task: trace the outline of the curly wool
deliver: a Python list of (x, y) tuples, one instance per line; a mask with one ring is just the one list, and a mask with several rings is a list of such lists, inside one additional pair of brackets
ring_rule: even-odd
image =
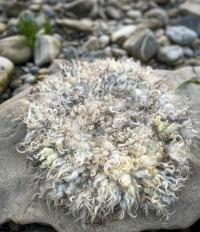
[(157, 215), (168, 216), (167, 206), (178, 199), (178, 190), (184, 185), (190, 173), (188, 159), (190, 158), (189, 147), (193, 140), (192, 125), (187, 107), (181, 105), (178, 98), (162, 81), (152, 76), (150, 69), (144, 69), (138, 64), (130, 60), (123, 61), (105, 60), (98, 60), (92, 63), (73, 63), (64, 67), (63, 71), (51, 77), (47, 77), (45, 81), (37, 85), (30, 96), (28, 116), (24, 117), (24, 121), (27, 126), (27, 135), (19, 146), (24, 148), (22, 152), (28, 152), (28, 157), (38, 169), (33, 181), (38, 184), (38, 196), (45, 200), (49, 206), (65, 209), (77, 219), (81, 219), (82, 224), (93, 223), (97, 220), (103, 220), (108, 215), (117, 215), (117, 219), (121, 219), (127, 214), (134, 218), (137, 216), (137, 209), (142, 208), (147, 214), (149, 209), (154, 209)]

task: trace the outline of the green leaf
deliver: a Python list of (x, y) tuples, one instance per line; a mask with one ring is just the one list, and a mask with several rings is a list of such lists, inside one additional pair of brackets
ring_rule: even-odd
[(193, 84), (200, 85), (200, 80), (188, 80), (186, 81), (185, 81), (178, 86), (177, 90), (179, 90), (185, 88), (187, 85), (192, 83)]

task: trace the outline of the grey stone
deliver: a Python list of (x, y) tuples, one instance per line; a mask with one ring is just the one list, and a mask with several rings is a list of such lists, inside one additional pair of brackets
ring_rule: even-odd
[(200, 17), (189, 15), (190, 16), (185, 16), (178, 19), (173, 22), (174, 25), (181, 25), (186, 27), (196, 32), (200, 38)]
[(69, 46), (63, 49), (63, 58), (67, 59), (68, 60), (74, 59), (78, 59), (79, 56), (78, 53), (77, 49), (73, 46)]
[(175, 26), (168, 28), (166, 32), (167, 36), (175, 43), (182, 45), (189, 45), (193, 43), (197, 38), (198, 36), (196, 32), (184, 26)]
[(149, 19), (153, 19), (153, 18), (157, 19), (160, 23), (161, 28), (162, 27), (169, 23), (169, 18), (167, 12), (165, 10), (158, 8), (154, 8), (150, 10), (145, 13), (145, 16)]
[(137, 19), (141, 19), (142, 18), (142, 14), (141, 11), (137, 10), (129, 10), (128, 12), (127, 10), (126, 16), (132, 19), (136, 20)]
[(114, 43), (120, 44), (120, 45), (127, 39), (136, 31), (137, 27), (138, 26), (132, 25), (126, 25), (128, 26), (124, 26), (119, 29), (111, 34), (111, 41)]
[(200, 17), (200, 7), (199, 0), (187, 0), (187, 1), (180, 5), (180, 9), (182, 12), (183, 13), (190, 15), (194, 15)]
[(9, 83), (14, 70), (14, 65), (11, 61), (4, 57), (0, 57), (0, 95), (4, 92), (7, 87)]
[(190, 58), (194, 56), (194, 54), (193, 50), (189, 47), (183, 47), (182, 50), (183, 48), (183, 53), (185, 57)]
[(147, 61), (151, 59), (157, 52), (158, 48), (158, 44), (154, 36), (153, 32), (148, 29), (144, 29), (136, 32), (128, 39), (124, 42), (123, 47), (128, 53), (134, 57), (139, 59), (143, 61)]
[(89, 39), (84, 43), (83, 47), (87, 50), (96, 50), (100, 48), (100, 46), (98, 38), (96, 36), (93, 36), (89, 37)]
[(23, 76), (24, 82), (24, 83), (33, 84), (35, 83), (37, 78), (35, 78), (37, 77), (31, 74), (26, 74)]
[(26, 37), (22, 35), (14, 35), (16, 36), (11, 36), (0, 40), (0, 55), (6, 57), (10, 60), (15, 64), (19, 64), (27, 62), (32, 56), (31, 48), (26, 45)]
[[(24, 104), (24, 99), (26, 99), (30, 93), (30, 88), (22, 93), (2, 104), (0, 108), (0, 185), (0, 206), (1, 210), (0, 219), (0, 224), (10, 221), (20, 224), (27, 224), (32, 223), (45, 224), (51, 226), (59, 232), (84, 232), (79, 222), (75, 222), (71, 216), (62, 214), (59, 210), (48, 210), (46, 204), (36, 198), (33, 200), (34, 189), (29, 185), (29, 181), (34, 171), (26, 161), (26, 154), (19, 154), (16, 150), (16, 145), (22, 140), (26, 133), (26, 127), (20, 120), (16, 120), (22, 114), (22, 108), (26, 113), (26, 108)], [(182, 190), (179, 195), (180, 199), (170, 207), (169, 211), (174, 213), (169, 216), (169, 220), (161, 219), (151, 211), (146, 217), (143, 212), (139, 210), (138, 215), (134, 220), (126, 216), (123, 220), (111, 222), (109, 221), (104, 225), (96, 225), (93, 229), (98, 232), (103, 232), (107, 231), (112, 232), (127, 232), (140, 231), (150, 229), (167, 229), (186, 228), (195, 222), (200, 216), (200, 169), (196, 163), (192, 163), (192, 172), (191, 176)], [(192, 78), (197, 78), (196, 74), (191, 66), (174, 71), (169, 71), (159, 70), (154, 73), (163, 80), (169, 83), (171, 90), (175, 90), (182, 82)], [(196, 111), (194, 120), (199, 121), (200, 116), (199, 109), (200, 105), (199, 101), (200, 95), (199, 87), (193, 84), (189, 84), (180, 94), (183, 105), (188, 104), (190, 108)]]
[(26, 4), (22, 2), (15, 0), (11, 1), (8, 1), (8, 5), (6, 11), (7, 15), (10, 17), (17, 17), (22, 11), (26, 9)]
[(92, 32), (93, 28), (92, 29), (93, 25), (93, 22), (89, 19), (76, 20), (74, 19), (67, 18), (63, 19), (57, 19), (56, 22), (58, 25), (65, 26), (70, 29), (77, 31), (88, 32)]
[(48, 35), (43, 35), (37, 37), (34, 47), (34, 61), (35, 65), (40, 66), (42, 65), (50, 62), (59, 55), (61, 48), (61, 43), (59, 40), (52, 36)]
[(120, 9), (110, 6), (106, 7), (106, 8), (105, 12), (108, 17), (108, 18), (113, 19), (117, 19), (115, 20), (120, 19), (121, 19), (122, 15), (121, 11), (120, 10)]
[(172, 63), (183, 57), (183, 51), (181, 47), (177, 45), (170, 45), (168, 46), (160, 47), (159, 51), (158, 49), (157, 59), (160, 61), (167, 63)]
[(81, 18), (87, 16), (87, 15), (91, 10), (93, 5), (93, 1), (91, 0), (74, 0), (68, 3), (65, 3), (63, 6), (65, 10), (66, 14), (68, 13), (66, 12), (74, 13), (74, 14), (77, 18)]
[(107, 35), (103, 35), (99, 37), (99, 42), (101, 46), (101, 47), (105, 47), (109, 44), (110, 40), (110, 37)]

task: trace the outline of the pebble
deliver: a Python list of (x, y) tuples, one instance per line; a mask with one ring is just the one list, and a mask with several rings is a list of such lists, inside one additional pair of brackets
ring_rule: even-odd
[(108, 17), (108, 18), (113, 19), (114, 19), (118, 20), (122, 18), (122, 14), (120, 10), (114, 7), (110, 6), (108, 6), (105, 11), (105, 12)]
[(5, 91), (9, 83), (15, 68), (13, 63), (8, 59), (4, 57), (0, 57), (0, 95)]
[(156, 55), (158, 48), (158, 44), (153, 33), (153, 32), (148, 29), (144, 29), (144, 30), (137, 31), (137, 32), (128, 39), (127, 39), (123, 45), (123, 47), (128, 53), (134, 57), (143, 61), (147, 61), (149, 60)]
[(83, 1), (78, 0), (75, 0), (71, 1), (62, 1), (66, 4), (63, 4), (63, 7), (67, 15), (68, 12), (75, 14), (77, 18), (82, 18), (86, 16), (87, 16), (87, 15), (92, 9), (93, 4), (93, 0), (81, 0)]
[(56, 22), (58, 25), (65, 26), (70, 29), (77, 31), (84, 32), (92, 32), (93, 28), (92, 29), (93, 25), (93, 22), (89, 19), (84, 19), (78, 20), (67, 18), (63, 19), (56, 19)]
[(167, 36), (175, 43), (181, 45), (190, 45), (196, 40), (198, 36), (196, 32), (184, 26), (173, 26), (169, 28), (168, 28), (166, 32)]
[(101, 47), (103, 48), (107, 46), (110, 42), (110, 37), (107, 35), (101, 35), (99, 38), (99, 42)]
[(78, 59), (79, 56), (77, 50), (74, 46), (69, 46), (65, 48), (63, 48), (63, 58), (67, 60)]
[(135, 20), (140, 19), (142, 18), (142, 14), (141, 11), (137, 10), (131, 10), (127, 11), (126, 15), (127, 17)]
[(174, 21), (174, 25), (179, 25), (184, 26), (196, 32), (200, 38), (200, 18), (195, 16), (189, 15), (190, 16), (185, 16), (178, 19)]
[(26, 74), (24, 75), (20, 78), (24, 79), (24, 83), (33, 84), (35, 83), (37, 79), (36, 76), (35, 76), (31, 74)]
[(111, 49), (112, 55), (116, 58), (127, 57), (128, 54), (127, 53), (124, 49), (118, 48), (113, 48)]
[(178, 60), (183, 57), (183, 50), (180, 46), (176, 45), (170, 45), (168, 46), (160, 47), (158, 51), (157, 58), (160, 61), (167, 63), (172, 63)]
[(162, 27), (169, 23), (169, 18), (167, 12), (164, 10), (159, 8), (155, 8), (150, 10), (145, 13), (145, 17), (149, 19), (157, 19), (160, 24), (160, 27)]
[(93, 36), (89, 37), (89, 38), (85, 43), (83, 46), (85, 49), (89, 51), (94, 50), (98, 50), (100, 47), (99, 41), (97, 37), (96, 36)]
[(26, 62), (32, 57), (32, 53), (31, 48), (26, 45), (26, 37), (22, 35), (14, 35), (16, 36), (11, 36), (0, 40), (0, 55), (6, 57), (10, 60), (15, 64), (21, 64)]
[(193, 50), (189, 47), (182, 47), (184, 56), (188, 58), (192, 58), (194, 55), (194, 54)]
[(37, 38), (34, 47), (34, 62), (36, 66), (40, 66), (46, 64), (50, 62), (56, 57), (59, 55), (61, 48), (61, 42), (57, 39), (52, 36), (48, 35), (43, 35), (38, 37)]
[(185, 3), (181, 4), (180, 8), (181, 12), (185, 14), (192, 15), (199, 17), (200, 17), (200, 5), (198, 0), (196, 1), (185, 1)]
[(5, 23), (0, 22), (0, 33), (2, 33), (6, 30), (7, 26)]
[(131, 36), (136, 30), (137, 26), (133, 25), (128, 25), (121, 27), (119, 30), (115, 31), (111, 34), (111, 41), (114, 43), (121, 44), (119, 45), (123, 44), (123, 42)]

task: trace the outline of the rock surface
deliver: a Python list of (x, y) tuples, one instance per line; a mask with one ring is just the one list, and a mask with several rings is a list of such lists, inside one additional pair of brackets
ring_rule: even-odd
[[(36, 223), (50, 225), (59, 232), (82, 232), (83, 229), (78, 222), (73, 222), (72, 216), (65, 216), (59, 211), (49, 211), (43, 202), (39, 202), (36, 198), (32, 200), (34, 192), (33, 188), (28, 185), (32, 170), (26, 162), (26, 154), (18, 154), (15, 147), (22, 139), (26, 133), (26, 129), (23, 123), (16, 119), (21, 115), (22, 110), (21, 105), (26, 112), (23, 101), (31, 91), (29, 89), (13, 98), (1, 105), (0, 110), (0, 171), (0, 206), (1, 210), (0, 219), (0, 224), (10, 221), (21, 224)], [(139, 231), (147, 229), (156, 229), (165, 228), (169, 229), (182, 228), (186, 228), (196, 221), (200, 216), (200, 169), (194, 164), (192, 164), (192, 174), (186, 185), (180, 193), (180, 199), (170, 207), (169, 212), (175, 211), (168, 220), (161, 219), (151, 212), (146, 217), (143, 212), (138, 212), (138, 217), (135, 219), (126, 218), (120, 221), (111, 222), (107, 222), (105, 226), (96, 226), (96, 232), (102, 232), (106, 231), (115, 232), (128, 232)], [(169, 83), (170, 87), (175, 90), (179, 84), (186, 80), (193, 78), (200, 78), (199, 73), (200, 67), (187, 67), (174, 71), (156, 71), (157, 76), (162, 78)], [(195, 118), (199, 120), (200, 115), (199, 110), (200, 105), (199, 101), (200, 93), (199, 88), (191, 83), (182, 93), (183, 104), (189, 104), (191, 108), (196, 109)]]
[(0, 55), (5, 57), (9, 59), (15, 64), (20, 64), (26, 62), (31, 58), (32, 54), (31, 50), (26, 44), (26, 40), (25, 36), (21, 35), (14, 35), (16, 36), (11, 36), (4, 39), (0, 40)]
[(0, 57), (0, 95), (2, 94), (8, 85), (9, 82), (13, 73), (14, 69), (14, 65), (11, 61), (4, 57)]

